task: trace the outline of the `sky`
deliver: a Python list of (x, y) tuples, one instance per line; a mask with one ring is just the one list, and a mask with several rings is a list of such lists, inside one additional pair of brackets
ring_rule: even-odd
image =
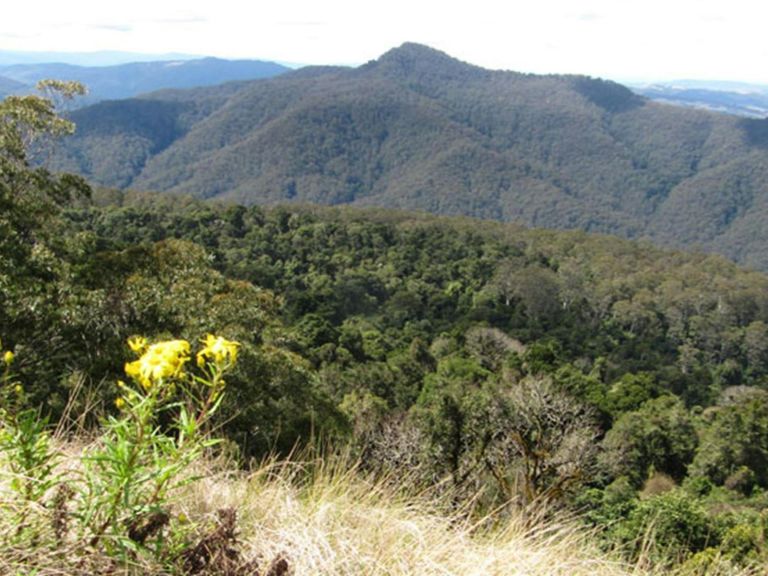
[(757, 0), (469, 0), (391, 0), (375, 2), (364, 0), (95, 0), (37, 0), (33, 2), (15, 1), (4, 8), (0, 26), (0, 50), (85, 52), (109, 50), (149, 53), (182, 53), (230, 58), (254, 58), (292, 64), (329, 64), (360, 65), (407, 41), (426, 44), (468, 62), (488, 68), (538, 73), (577, 73), (623, 81), (654, 81), (678, 79), (726, 80), (768, 84), (768, 47), (764, 30), (768, 16), (768, 2)]

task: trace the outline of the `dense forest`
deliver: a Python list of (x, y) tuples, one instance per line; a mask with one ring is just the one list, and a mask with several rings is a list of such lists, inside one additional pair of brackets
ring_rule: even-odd
[[(299, 444), (326, 443), (353, 451), (365, 472), (387, 476), (408, 469), (408, 482), (448, 493), (452, 508), (471, 514), (494, 510), (568, 509), (596, 528), (606, 548), (620, 545), (628, 559), (649, 555), (662, 566), (685, 564), (694, 573), (711, 565), (759, 568), (766, 560), (768, 458), (768, 278), (717, 256), (672, 252), (615, 237), (530, 229), (516, 225), (370, 209), (218, 204), (185, 197), (91, 189), (82, 178), (29, 165), (27, 145), (44, 134), (63, 135), (74, 127), (54, 114), (49, 101), (35, 97), (4, 100), (0, 184), (0, 324), (5, 374), (11, 366), (19, 385), (2, 387), (2, 407), (24, 401), (53, 422), (73, 422), (83, 430), (107, 420), (126, 402), (120, 381), (131, 368), (131, 348), (144, 349), (148, 342), (213, 342), (213, 333), (237, 343), (238, 364), (228, 367), (226, 395), (218, 399), (228, 448), (244, 465), (269, 453), (288, 454)], [(78, 86), (54, 82), (47, 87), (70, 95)], [(653, 529), (656, 545), (649, 551), (644, 537)]]
[(202, 198), (218, 197), (249, 204), (292, 202), (368, 205), (501, 220), (542, 227), (615, 234), (631, 238), (647, 238), (663, 246), (712, 250), (755, 268), (767, 269), (767, 242), (762, 220), (768, 200), (767, 121), (653, 103), (618, 84), (580, 76), (540, 76), (481, 69), (420, 45), (406, 44), (359, 68), (309, 67), (268, 79), (192, 90), (166, 91), (129, 100), (104, 102), (72, 113), (79, 130), (54, 157), (53, 167), (85, 175), (92, 182), (112, 187), (183, 193)]
[(352, 444), (367, 466), (384, 471), (406, 466), (420, 470), (424, 484), (448, 479), (457, 499), (483, 491), (482, 506), (553, 501), (583, 512), (587, 520), (608, 527), (607, 541), (637, 542), (659, 511), (672, 510), (681, 518), (665, 528), (665, 557), (676, 559), (719, 547), (736, 562), (756, 561), (763, 556), (761, 509), (768, 480), (768, 391), (768, 279), (717, 257), (667, 252), (616, 238), (531, 230), (513, 226), (372, 210), (223, 206), (157, 196), (101, 191), (97, 203), (64, 209), (37, 232), (49, 240), (24, 253), (24, 241), (13, 247), (21, 257), (4, 269), (3, 342), (14, 347), (30, 398), (57, 416), (78, 386), (94, 391), (80, 402), (113, 401), (126, 338), (136, 334), (194, 339), (213, 329), (242, 343), (241, 362), (226, 399), (227, 433), (248, 458), (275, 449), (288, 452), (299, 438), (321, 437)]

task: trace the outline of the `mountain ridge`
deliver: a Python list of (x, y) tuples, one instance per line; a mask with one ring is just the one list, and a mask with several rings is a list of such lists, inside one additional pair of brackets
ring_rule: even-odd
[(679, 81), (632, 85), (632, 89), (637, 93), (659, 102), (708, 110), (751, 118), (761, 119), (768, 116), (768, 86), (746, 83), (681, 80)]
[(63, 63), (84, 66), (111, 66), (135, 62), (145, 62), (163, 60), (193, 60), (202, 56), (180, 53), (168, 53), (158, 54), (107, 50), (83, 52), (37, 51), (0, 50), (0, 66), (5, 66), (19, 64), (30, 64)]
[(225, 82), (248, 80), (270, 77), (286, 72), (289, 68), (273, 62), (254, 60), (228, 60), (210, 57), (202, 58), (136, 62), (106, 66), (84, 66), (66, 63), (37, 63), (0, 66), (0, 76), (20, 84), (16, 91), (32, 91), (39, 80), (50, 78), (59, 78), (78, 81), (86, 85), (89, 91), (87, 96), (76, 101), (77, 106), (94, 104), (104, 100), (123, 99), (163, 89), (188, 88), (220, 84)]
[[(148, 94), (141, 99), (185, 104), (179, 115), (166, 117), (160, 124), (176, 126), (171, 142), (129, 130), (106, 139), (91, 125), (111, 122), (110, 115), (90, 107), (72, 114), (81, 129), (56, 159), (56, 168), (78, 171), (102, 185), (191, 194), (199, 197), (267, 204), (288, 201), (386, 206), (455, 215), (463, 214), (550, 228), (574, 228), (649, 240), (675, 247), (694, 247), (721, 253), (746, 265), (768, 269), (768, 235), (762, 231), (762, 213), (768, 214), (768, 125), (761, 121), (657, 104), (614, 82), (577, 75), (537, 75), (481, 69), (428, 47), (407, 43), (358, 68), (322, 67), (289, 72), (273, 78), (226, 86), (224, 96), (216, 88)], [(135, 106), (127, 101), (114, 106)]]

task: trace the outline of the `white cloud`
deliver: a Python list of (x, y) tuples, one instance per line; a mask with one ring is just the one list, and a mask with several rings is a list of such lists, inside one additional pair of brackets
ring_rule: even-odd
[(344, 0), (289, 0), (248, 3), (232, 0), (134, 0), (130, 2), (101, 2), (42, 0), (35, 3), (15, 3), (0, 22), (3, 49), (76, 51), (115, 50), (154, 52), (183, 52), (231, 57), (252, 57), (313, 64), (362, 63), (403, 42), (414, 41), (429, 44), (459, 58), (484, 66), (535, 72), (583, 73), (625, 79), (691, 77), (768, 81), (768, 70), (762, 65), (768, 55), (762, 39), (768, 4), (747, 0), (643, 0), (485, 0), (461, 1), (391, 0), (387, 3)]

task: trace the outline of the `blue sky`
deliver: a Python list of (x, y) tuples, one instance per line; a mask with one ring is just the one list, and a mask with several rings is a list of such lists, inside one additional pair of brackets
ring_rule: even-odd
[(68, 0), (39, 0), (35, 2), (16, 2), (5, 10), (0, 25), (0, 49), (32, 51), (88, 51), (115, 50), (158, 53), (171, 52), (264, 59), (303, 64), (361, 64), (406, 41), (422, 42), (469, 62), (490, 68), (540, 73), (579, 73), (622, 80), (716, 79), (768, 83), (768, 42), (763, 41), (768, 4), (757, 0), (659, 0), (627, 1), (623, 0), (449, 1), (390, 0), (386, 2), (338, 0), (283, 0), (276, 2), (233, 0), (133, 0), (129, 2)]

